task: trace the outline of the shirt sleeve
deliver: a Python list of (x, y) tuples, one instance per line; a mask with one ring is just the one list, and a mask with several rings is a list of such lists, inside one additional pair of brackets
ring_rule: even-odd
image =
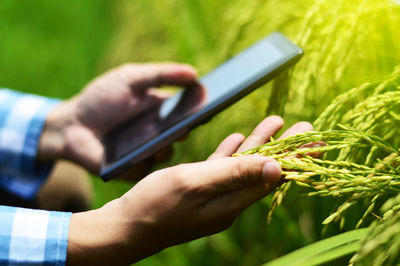
[(57, 212), (53, 212), (12, 207), (0, 206), (0, 265), (65, 265), (67, 255), (68, 233), (71, 213)]
[(37, 150), (41, 134), (47, 114), (59, 103), (59, 100), (21, 93), (5, 89), (0, 89), (0, 187), (26, 200), (32, 200), (50, 172), (52, 164), (36, 164)]

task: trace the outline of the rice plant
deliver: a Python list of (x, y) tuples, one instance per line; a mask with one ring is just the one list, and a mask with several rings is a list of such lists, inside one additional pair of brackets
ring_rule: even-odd
[[(287, 95), (288, 102), (285, 108), (287, 113), (302, 118), (317, 118), (325, 108), (327, 103), (339, 94), (365, 81), (383, 77), (391, 72), (393, 68), (399, 61), (399, 44), (397, 40), (399, 36), (396, 25), (400, 23), (398, 12), (400, 8), (391, 1), (361, 0), (346, 1), (342, 0), (333, 2), (328, 0), (315, 1), (305, 16), (300, 27), (296, 27), (297, 33), (293, 37), (300, 46), (304, 48), (306, 55), (302, 61), (285, 78), (285, 82), (275, 81), (274, 91), (284, 91)], [(273, 106), (274, 98), (270, 98), (269, 106)], [(268, 112), (272, 113), (274, 110), (270, 108)], [(380, 51), (379, 47), (386, 47)]]
[[(296, 66), (276, 79), (273, 85), (266, 85), (194, 132), (185, 143), (176, 145), (175, 155), (170, 165), (185, 162), (205, 159), (225, 136), (234, 131), (246, 134), (267, 114), (283, 114), (287, 125), (299, 120), (315, 121), (316, 131), (302, 137), (300, 143), (324, 138), (329, 147), (301, 147), (303, 156), (283, 157), (278, 145), (268, 154), (276, 154), (293, 171), (286, 171), (288, 181), (274, 197), (274, 204), (281, 203), (269, 225), (265, 225), (264, 212), (265, 206), (260, 203), (247, 211), (228, 232), (170, 249), (145, 261), (141, 265), (257, 265), (319, 239), (319, 214), (324, 211), (316, 197), (331, 198), (339, 202), (336, 207), (332, 205), (330, 226), (337, 220), (349, 231), (349, 211), (362, 209), (355, 202), (364, 200), (363, 213), (358, 217), (360, 228), (373, 220), (372, 230), (354, 262), (368, 264), (369, 257), (381, 258), (376, 263), (397, 261), (396, 238), (397, 212), (393, 206), (394, 219), (378, 210), (385, 199), (396, 193), (397, 153), (384, 147), (400, 147), (398, 104), (399, 68), (393, 70), (400, 61), (400, 7), (398, 0), (301, 0), (252, 0), (173, 0), (99, 1), (99, 3), (72, 1), (70, 5), (54, 4), (47, 0), (37, 0), (31, 8), (26, 9), (26, 2), (2, 0), (0, 30), (3, 34), (0, 52), (3, 82), (9, 87), (63, 98), (72, 95), (97, 73), (128, 61), (181, 61), (195, 65), (201, 73), (207, 72), (229, 57), (273, 31), (281, 31), (305, 50), (305, 55)], [(126, 191), (131, 186), (123, 184), (105, 185), (96, 180), (97, 207)], [(296, 182), (306, 188), (308, 197), (296, 198), (296, 207), (284, 203), (292, 198)], [(320, 160), (306, 154), (318, 150), (326, 152)], [(304, 214), (308, 215), (308, 225), (301, 225)], [(52, 25), (63, 28), (55, 35)], [(352, 131), (365, 137), (350, 137)], [(295, 155), (298, 142), (291, 144)], [(388, 237), (374, 242), (381, 234)], [(333, 171), (332, 176), (320, 174)], [(57, 75), (47, 75), (56, 69)], [(23, 12), (30, 9), (41, 12)]]
[[(399, 200), (392, 199), (382, 207), (386, 211), (382, 219), (374, 213), (384, 200), (396, 196), (400, 191), (400, 160), (398, 119), (400, 111), (400, 68), (396, 67), (393, 73), (379, 81), (366, 83), (338, 96), (326, 109), (315, 122), (315, 126), (319, 131), (307, 132), (277, 140), (272, 140), (268, 143), (233, 156), (253, 154), (265, 155), (278, 160), (284, 169), (283, 174), (286, 180), (293, 181), (297, 184), (311, 189), (306, 196), (318, 196), (338, 198), (342, 203), (321, 223), (326, 224), (339, 220), (344, 225), (346, 212), (356, 203), (361, 200), (368, 206), (355, 227), (361, 227), (367, 218), (378, 218), (378, 221), (372, 224), (373, 235), (380, 235), (381, 241), (367, 236), (359, 253), (353, 258), (354, 262), (362, 261), (373, 256), (376, 262), (383, 262), (391, 264), (399, 263), (400, 244), (397, 240), (395, 230), (400, 230), (400, 224), (397, 224), (399, 204), (395, 205)], [(282, 201), (291, 183), (286, 183), (275, 193), (269, 216)], [(388, 246), (391, 253), (387, 255), (385, 249), (375, 249), (374, 246)], [(312, 154), (324, 154), (322, 158), (313, 158)], [(319, 142), (325, 143), (322, 145), (310, 145)], [(369, 253), (374, 250), (373, 255)]]
[[(112, 47), (103, 64), (110, 66), (128, 60), (140, 61), (155, 60), (176, 60), (195, 64), (203, 74), (224, 60), (272, 31), (281, 30), (306, 51), (305, 56), (294, 68), (278, 77), (272, 85), (267, 85), (223, 113), (206, 125), (195, 131), (186, 143), (176, 145), (177, 151), (171, 164), (204, 159), (224, 136), (233, 131), (249, 132), (253, 126), (267, 114), (283, 114), (288, 124), (300, 120), (313, 121), (317, 131), (287, 139), (285, 144), (279, 140), (270, 142), (263, 152), (275, 157), (284, 165), (287, 182), (273, 197), (273, 207), (282, 202), (290, 187), (299, 184), (309, 189), (306, 195), (337, 199), (339, 203), (324, 223), (331, 223), (338, 220), (345, 229), (346, 214), (358, 201), (364, 201), (366, 207), (358, 219), (358, 226), (366, 226), (375, 216), (382, 202), (388, 197), (397, 193), (397, 150), (400, 144), (398, 137), (399, 67), (392, 71), (400, 61), (400, 41), (398, 30), (400, 23), (400, 6), (390, 0), (355, 0), (349, 1), (309, 0), (301, 1), (285, 0), (253, 1), (237, 0), (229, 1), (169, 0), (160, 5), (159, 1), (141, 0), (123, 2), (119, 18), (122, 22)], [(221, 260), (226, 264), (257, 264), (257, 258), (269, 259), (318, 238), (313, 235), (304, 242), (304, 233), (293, 216), (302, 212), (314, 213), (311, 206), (303, 206), (302, 211), (287, 207), (277, 210), (275, 219), (286, 226), (274, 225), (274, 220), (261, 234), (257, 223), (263, 216), (253, 210), (243, 218), (243, 226), (238, 225), (231, 231), (183, 248), (185, 252), (194, 256), (207, 248), (218, 254), (212, 258), (214, 263)], [(321, 147), (301, 146), (317, 140), (324, 140), (328, 145)], [(286, 232), (289, 224), (297, 228), (292, 230), (290, 237), (274, 231)], [(279, 240), (285, 248), (260, 249), (259, 246), (276, 246)], [(325, 152), (320, 160), (308, 155), (314, 152)]]

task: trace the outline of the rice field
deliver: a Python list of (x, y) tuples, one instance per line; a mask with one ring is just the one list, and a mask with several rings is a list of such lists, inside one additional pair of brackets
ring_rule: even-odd
[[(400, 4), (393, 0), (354, 0), (350, 1), (308, 0), (303, 1), (285, 0), (219, 0), (166, 0), (162, 2), (153, 0), (80, 1), (76, 0), (61, 3), (48, 0), (26, 1), (3, 0), (0, 4), (0, 85), (18, 90), (65, 99), (76, 93), (91, 79), (102, 72), (125, 62), (176, 61), (192, 64), (203, 74), (262, 37), (274, 31), (281, 31), (305, 50), (305, 56), (296, 66), (215, 117), (207, 124), (195, 129), (187, 140), (174, 145), (175, 151), (172, 161), (158, 167), (205, 159), (223, 138), (232, 132), (248, 133), (266, 114), (279, 114), (285, 118), (286, 126), (301, 119), (313, 122), (319, 133), (312, 132), (283, 141), (276, 141), (249, 153), (258, 152), (279, 158), (287, 170), (286, 178), (291, 181), (275, 194), (256, 204), (244, 212), (230, 229), (222, 233), (168, 249), (137, 264), (140, 265), (260, 265), (318, 240), (360, 227), (371, 226), (372, 234), (362, 242), (359, 254), (354, 257), (349, 253), (331, 264), (347, 264), (349, 260), (362, 264), (371, 255), (376, 262), (396, 263), (399, 255), (396, 232), (398, 223), (398, 198), (388, 199), (398, 193), (398, 162), (399, 136), (400, 36)], [(95, 208), (122, 194), (132, 185), (117, 182), (104, 184), (97, 177), (93, 177), (96, 195)], [(292, 158), (290, 152), (301, 145), (316, 140), (324, 140), (327, 146), (299, 149), (304, 154), (323, 150), (325, 154), (320, 160), (307, 156)], [(377, 235), (386, 236), (381, 242), (372, 244), (371, 239)], [(267, 224), (268, 211), (272, 205), (274, 210)], [(388, 249), (389, 258), (382, 255)]]

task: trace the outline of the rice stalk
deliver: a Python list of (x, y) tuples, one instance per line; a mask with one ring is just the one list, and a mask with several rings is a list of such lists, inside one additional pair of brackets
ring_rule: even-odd
[[(361, 226), (366, 217), (372, 212), (377, 201), (386, 197), (400, 192), (400, 151), (380, 137), (342, 126), (343, 130), (331, 130), (318, 132), (314, 131), (301, 133), (277, 140), (272, 141), (264, 145), (251, 149), (240, 154), (234, 154), (234, 156), (240, 156), (252, 154), (257, 154), (276, 159), (282, 166), (285, 180), (292, 181), (301, 186), (312, 189), (305, 195), (340, 198), (346, 201), (324, 220), (323, 224), (339, 221), (353, 204), (361, 199), (365, 199), (370, 207), (365, 212), (358, 222), (357, 227)], [(329, 159), (334, 154), (348, 148), (350, 154), (355, 150), (362, 154), (374, 150), (379, 154), (379, 158), (374, 157), (368, 165), (352, 161)], [(275, 193), (269, 217), (274, 210), (281, 202), (284, 195), (288, 189), (285, 185), (282, 190)], [(314, 158), (309, 154), (326, 153), (322, 159)], [(324, 142), (324, 146), (309, 147), (309, 143)]]
[(396, 197), (391, 198), (384, 203), (381, 209), (383, 216), (377, 219), (371, 224), (369, 233), (363, 241), (359, 250), (350, 261), (349, 265), (397, 265), (400, 260), (400, 195), (394, 196)]
[[(348, 90), (341, 84), (357, 84), (371, 78), (380, 77), (386, 74), (395, 66), (396, 60), (390, 61), (384, 59), (383, 53), (388, 52), (388, 50), (377, 53), (376, 48), (385, 43), (389, 49), (394, 49), (392, 54), (395, 55), (398, 48), (398, 34), (396, 30), (388, 25), (395, 25), (398, 20), (398, 7), (389, 1), (363, 0), (347, 1), (336, 1), (334, 6), (330, 1), (319, 0), (312, 7), (305, 15), (301, 26), (294, 39), (305, 51), (305, 56), (301, 61), (291, 72), (284, 84), (279, 80), (274, 83), (273, 92), (280, 91), (288, 95), (282, 99), (286, 104), (286, 111), (291, 115), (303, 117), (317, 117), (325, 107), (324, 103), (328, 102), (339, 93)], [(271, 97), (269, 101), (272, 106), (277, 98)], [(366, 67), (360, 68), (361, 65)]]

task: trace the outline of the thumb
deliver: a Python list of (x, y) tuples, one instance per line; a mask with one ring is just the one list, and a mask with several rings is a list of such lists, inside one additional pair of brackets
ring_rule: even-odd
[(201, 173), (195, 176), (195, 183), (200, 187), (206, 188), (216, 194), (239, 190), (244, 188), (267, 183), (274, 185), (280, 180), (281, 174), (281, 167), (275, 160), (267, 157), (256, 155), (247, 155), (249, 156), (231, 157), (217, 159), (194, 164), (191, 173)]
[(145, 90), (152, 87), (158, 87), (164, 85), (188, 85), (194, 83), (197, 79), (197, 72), (192, 66), (184, 64), (170, 63), (158, 63), (156, 64), (128, 64), (122, 67), (121, 72), (121, 76), (127, 79), (126, 82), (130, 85), (132, 89), (138, 92)]

